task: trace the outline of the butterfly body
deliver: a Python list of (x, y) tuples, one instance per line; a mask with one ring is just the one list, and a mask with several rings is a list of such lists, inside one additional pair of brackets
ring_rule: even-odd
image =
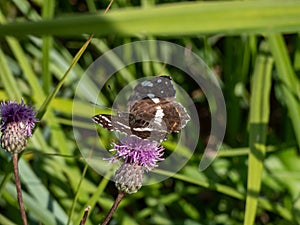
[(165, 139), (168, 133), (177, 132), (181, 130), (186, 125), (190, 118), (185, 109), (180, 103), (174, 101), (176, 93), (170, 77), (166, 76), (159, 76), (139, 83), (134, 89), (129, 99), (127, 109), (128, 107), (128, 112), (119, 112), (115, 115), (100, 114), (95, 116), (92, 118), (94, 122), (109, 130), (118, 131), (125, 133), (128, 135), (134, 135), (144, 139), (154, 140), (160, 142)]

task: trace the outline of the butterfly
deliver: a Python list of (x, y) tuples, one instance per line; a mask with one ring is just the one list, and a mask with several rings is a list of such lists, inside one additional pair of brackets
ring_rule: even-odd
[(116, 115), (102, 114), (95, 115), (92, 119), (94, 122), (111, 131), (117, 131), (122, 132), (128, 135), (134, 135), (140, 138), (160, 142), (166, 139), (168, 133), (178, 132), (187, 125), (190, 118), (185, 108), (179, 103), (175, 101), (176, 93), (175, 89), (172, 83), (172, 78), (169, 76), (156, 76), (138, 83), (133, 90), (133, 91), (128, 100), (127, 107), (127, 112), (117, 112)]

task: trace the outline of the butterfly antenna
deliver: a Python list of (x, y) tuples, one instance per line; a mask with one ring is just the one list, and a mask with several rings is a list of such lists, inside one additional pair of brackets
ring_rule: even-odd
[(91, 101), (89, 101), (89, 103), (95, 106), (102, 107), (106, 107), (104, 106)]

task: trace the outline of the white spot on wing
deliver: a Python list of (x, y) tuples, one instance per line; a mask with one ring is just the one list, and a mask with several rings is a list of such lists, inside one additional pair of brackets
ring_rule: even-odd
[(153, 87), (153, 83), (150, 81), (146, 81), (148, 80), (141, 82), (141, 85), (144, 87), (148, 86), (149, 87)]
[(163, 80), (159, 79), (158, 78), (157, 83), (161, 83), (162, 81)]
[(156, 104), (160, 102), (159, 98), (153, 98), (151, 99), (155, 104), (156, 102)]
[(109, 123), (107, 124), (111, 124), (111, 120), (107, 117), (103, 115), (100, 115), (101, 118), (107, 122)]
[(162, 118), (164, 117), (163, 108), (162, 110), (161, 106), (157, 106), (156, 109), (157, 110), (154, 118), (154, 123), (157, 123), (155, 124), (161, 125), (162, 123)]
[(154, 94), (150, 93), (146, 95), (150, 98), (154, 98), (156, 96)]
[(130, 127), (120, 122), (116, 121), (116, 125), (117, 124), (126, 129), (130, 129)]
[(148, 127), (143, 127), (145, 128), (133, 128), (134, 131), (153, 131), (153, 129)]

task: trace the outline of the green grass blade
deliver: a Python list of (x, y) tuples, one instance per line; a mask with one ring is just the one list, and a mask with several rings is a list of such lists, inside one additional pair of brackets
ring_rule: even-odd
[(86, 163), (84, 168), (82, 174), (81, 178), (78, 184), (75, 196), (73, 200), (72, 206), (68, 217), (67, 225), (69, 225), (71, 222), (71, 218), (72, 220), (75, 209), (78, 199), (79, 193), (81, 186), (86, 174), (88, 168), (88, 164)]
[[(30, 167), (24, 160), (20, 160), (19, 163), (19, 167), (21, 179), (23, 184), (27, 187), (28, 191), (38, 204), (40, 206), (46, 209), (49, 207), (49, 201), (51, 201), (51, 209), (49, 209), (57, 219), (64, 223), (66, 223), (67, 219), (67, 215), (59, 204), (53, 197), (47, 187), (45, 187), (40, 179), (34, 172)], [(45, 199), (49, 199), (46, 202)]]
[(43, 40), (42, 52), (43, 56), (42, 65), (43, 77), (42, 75), (43, 81), (43, 88), (46, 94), (47, 92), (47, 95), (50, 91), (52, 84), (52, 79), (49, 67), (50, 57), (49, 57), (52, 44), (52, 37), (50, 36), (45, 36), (42, 38)]
[(57, 85), (54, 90), (47, 98), (44, 102), (42, 106), (41, 106), (37, 115), (37, 118), (41, 119), (46, 111), (48, 106), (54, 98), (62, 86), (67, 77), (69, 73), (78, 61), (85, 50), (89, 44), (92, 39), (92, 35), (81, 48), (75, 56), (71, 64), (68, 69), (65, 73), (64, 75)]
[[(97, 188), (86, 204), (87, 205), (91, 207), (93, 209), (98, 201), (101, 195), (104, 191), (104, 190), (107, 185), (109, 181), (109, 180), (103, 177)], [(85, 209), (85, 206), (78, 214), (79, 216), (74, 220), (74, 224), (79, 224)], [(111, 171), (110, 171), (105, 175), (108, 176), (112, 176), (113, 172)]]
[[(49, 225), (57, 225), (57, 222), (54, 214), (50, 211), (43, 207), (32, 197), (25, 192), (22, 193), (23, 197), (23, 200), (27, 209), (31, 212), (31, 214), (35, 216), (42, 224)], [(5, 187), (6, 195), (14, 196), (12, 197), (15, 199), (17, 199), (16, 188), (14, 184), (10, 183), (8, 183)]]
[(96, 6), (95, 1), (91, 0), (87, 0), (87, 2), (86, 0), (87, 6), (89, 10), (89, 12), (96, 12), (97, 11), (97, 7)]
[(12, 0), (12, 1), (23, 14), (27, 16), (26, 17), (33, 21), (36, 20), (40, 20), (41, 18), (41, 17), (31, 6), (30, 2), (26, 0)]
[[(9, 46), (27, 80), (32, 92), (31, 91), (32, 100), (36, 102), (40, 106), (46, 97), (44, 92), (40, 85), (39, 81), (31, 66), (25, 53), (21, 46), (20, 42), (16, 39), (12, 37), (7, 37), (6, 39)], [(57, 122), (53, 113), (48, 111), (48, 115), (47, 119), (51, 127), (53, 135), (53, 139), (58, 143), (58, 147), (59, 151), (63, 154), (69, 154), (69, 150), (64, 133)], [(0, 23), (6, 23), (6, 19), (0, 11)]]
[(258, 55), (253, 76), (251, 92), (250, 113), (250, 149), (248, 165), (248, 173), (246, 205), (244, 223), (244, 225), (252, 225), (254, 223), (260, 190), (264, 156), (266, 151), (266, 134), (269, 118), (270, 107), (269, 102), (269, 98), (271, 86), (271, 75), (273, 63), (273, 59), (269, 56), (261, 54)]
[(220, 33), (241, 34), (246, 32), (251, 33), (280, 32), (292, 32), (296, 30), (300, 30), (300, 1), (294, 1), (279, 0), (275, 1), (229, 1), (201, 2), (174, 4), (167, 4), (155, 7), (137, 8), (115, 9), (106, 14), (83, 15), (82, 13), (72, 16), (67, 16), (47, 21), (29, 22), (14, 22), (0, 27), (0, 36), (9, 35), (18, 35), (22, 36), (30, 34), (37, 35), (77, 35), (83, 33), (88, 33), (98, 35), (108, 35), (114, 33), (121, 35), (134, 35), (138, 34), (157, 35), (183, 35), (211, 33), (219, 32)]
[[(52, 42), (53, 40), (51, 36), (44, 36), (42, 42), (43, 42), (42, 49), (43, 58), (42, 59), (42, 67), (43, 75), (42, 77), (43, 81), (43, 85), (45, 93), (47, 94), (49, 93), (52, 86), (52, 79), (49, 66), (50, 66), (50, 51), (52, 46)], [(43, 19), (49, 19), (53, 18), (54, 12), (55, 4), (54, 0), (47, 0), (43, 2), (42, 15)]]
[(20, 101), (20, 100), (22, 96), (19, 89), (17, 85), (17, 82), (10, 69), (7, 60), (1, 48), (0, 50), (0, 69), (1, 67), (0, 74), (0, 79), (2, 80), (5, 90), (7, 94), (10, 99)]
[(0, 214), (0, 221), (2, 224), (11, 225), (18, 225), (12, 222), (3, 215)]
[[(173, 173), (168, 173), (170, 172), (157, 169), (153, 172), (160, 174), (172, 176), (173, 178), (189, 183), (213, 190), (236, 199), (244, 200), (245, 196), (234, 188), (221, 184), (213, 182), (211, 182), (202, 174), (195, 168), (190, 167), (186, 167), (183, 172), (183, 175), (182, 173), (178, 173), (174, 175)], [(275, 204), (268, 200), (261, 197), (260, 198), (259, 196), (258, 201), (261, 207), (262, 208), (279, 215), (283, 218), (291, 222), (293, 218), (292, 213), (292, 212), (287, 209), (283, 207), (279, 204)]]
[[(27, 57), (22, 48), (20, 42), (19, 44), (18, 40), (12, 37), (6, 37), (6, 40), (10, 48), (18, 62), (27, 79), (33, 90), (33, 96), (32, 100), (34, 100), (41, 103), (45, 95), (44, 94), (42, 89), (41, 88), (37, 78), (31, 67)], [(1, 25), (6, 23), (6, 19), (0, 10), (0, 21)]]
[(182, 174), (173, 174), (167, 171), (163, 170), (156, 169), (155, 171), (156, 173), (168, 176), (172, 176), (174, 178), (190, 183), (192, 183), (199, 186), (211, 189), (235, 198), (238, 199), (242, 199), (244, 198), (243, 194), (240, 193), (235, 189), (228, 186), (216, 183), (212, 183), (207, 180), (194, 168), (189, 168), (189, 167), (184, 170), (188, 173), (190, 173), (188, 175)]
[(299, 114), (300, 110), (300, 82), (297, 77), (292, 67), (287, 50), (282, 35), (278, 34), (271, 34), (267, 36), (271, 51), (274, 58), (276, 67), (281, 84), (280, 85), (283, 91), (286, 101), (285, 101), (287, 105), (290, 119), (291, 119), (294, 130), (294, 134), (295, 134), (298, 145), (300, 148), (300, 118)]

